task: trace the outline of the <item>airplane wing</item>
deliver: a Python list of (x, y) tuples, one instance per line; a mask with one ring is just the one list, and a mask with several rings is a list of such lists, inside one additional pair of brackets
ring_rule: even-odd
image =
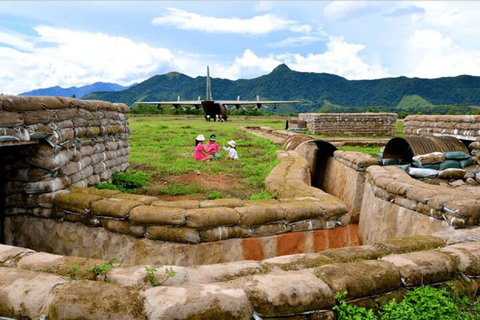
[(246, 105), (267, 104), (286, 104), (295, 103), (299, 103), (302, 101), (263, 101), (253, 100), (249, 101), (245, 100), (215, 100), (215, 103), (217, 103), (225, 105)]
[(252, 105), (256, 106), (251, 110), (256, 110), (262, 107), (269, 108), (265, 105), (273, 104), (274, 106), (277, 104), (282, 104), (299, 103), (302, 101), (290, 101), (278, 100), (280, 101), (267, 100), (263, 101), (259, 100), (250, 100), (252, 101), (244, 100), (223, 100), (219, 101), (214, 101), (217, 103), (224, 106), (229, 107), (227, 106), (232, 106), (238, 109), (245, 109), (244, 105), (245, 106), (248, 105)]
[(177, 100), (175, 101), (143, 101), (135, 102), (136, 105), (143, 104), (156, 105), (160, 110), (165, 105), (171, 105), (175, 108), (176, 108), (184, 106), (193, 106), (197, 108), (201, 107), (201, 102), (200, 100), (182, 101)]

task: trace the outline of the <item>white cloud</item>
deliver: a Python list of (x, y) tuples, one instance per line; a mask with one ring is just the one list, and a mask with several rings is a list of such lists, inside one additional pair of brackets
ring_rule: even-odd
[(368, 14), (372, 12), (377, 11), (377, 5), (367, 1), (333, 1), (324, 8), (324, 13), (327, 18), (333, 20), (344, 20)]
[(305, 57), (298, 54), (291, 54), (284, 55), (285, 62), (295, 70), (307, 72), (322, 72), (335, 74), (350, 79), (375, 79), (389, 76), (388, 71), (380, 65), (371, 65), (367, 63), (359, 56), (359, 52), (366, 47), (363, 45), (349, 43), (345, 41), (343, 37), (335, 37), (331, 36), (330, 41), (327, 45), (327, 51), (319, 54), (309, 54)]
[(167, 8), (168, 13), (161, 17), (154, 18), (152, 21), (153, 25), (172, 26), (185, 30), (195, 30), (210, 33), (221, 33), (244, 34), (262, 35), (277, 31), (285, 30), (289, 30), (293, 32), (307, 32), (311, 31), (310, 25), (301, 25), (295, 21), (284, 19), (273, 14), (268, 14), (256, 16), (249, 19), (229, 18), (217, 18), (208, 16), (204, 16), (197, 14), (174, 8)]
[(278, 42), (265, 44), (267, 47), (274, 48), (296, 47), (300, 47), (310, 45), (310, 44), (324, 40), (324, 38), (323, 37), (313, 36), (300, 36), (302, 37), (297, 37), (287, 38)]
[(236, 58), (234, 64), (224, 72), (223, 76), (231, 79), (246, 78), (263, 74), (270, 72), (277, 66), (282, 63), (286, 63), (291, 69), (306, 72), (321, 72), (330, 73), (342, 76), (348, 79), (375, 79), (389, 76), (388, 71), (380, 65), (371, 65), (362, 60), (359, 56), (359, 52), (364, 49), (363, 45), (348, 43), (341, 37), (330, 37), (326, 52), (317, 54), (309, 54), (305, 56), (287, 53), (278, 55), (270, 55), (266, 57), (258, 57), (252, 50), (246, 50), (241, 58)]
[(0, 75), (0, 85), (2, 92), (16, 94), (36, 88), (59, 85), (65, 87), (89, 84), (99, 81), (106, 81), (126, 84), (143, 79), (158, 69), (161, 65), (174, 65), (174, 59), (172, 54), (168, 49), (160, 48), (153, 48), (143, 43), (136, 43), (126, 38), (112, 36), (101, 33), (91, 33), (75, 31), (44, 26), (39, 26), (35, 28), (39, 36), (32, 39), (29, 44), (25, 44), (20, 36), (16, 38), (12, 35), (6, 40), (0, 37), (0, 44), (7, 44), (15, 48), (0, 48), (0, 64), (2, 68)]
[(276, 59), (273, 55), (268, 56), (263, 58), (256, 56), (254, 52), (248, 49), (247, 49), (240, 58), (235, 58), (235, 62), (229, 68), (222, 72), (222, 76), (229, 79), (248, 78), (260, 76), (260, 75), (271, 72), (275, 67), (282, 63), (281, 60)]
[(408, 67), (411, 71), (406, 75), (427, 78), (432, 78), (450, 76), (456, 76), (461, 74), (480, 75), (480, 50), (468, 50), (460, 48), (450, 37), (443, 36), (440, 32), (430, 29), (424, 30), (417, 30), (408, 41), (407, 60)]

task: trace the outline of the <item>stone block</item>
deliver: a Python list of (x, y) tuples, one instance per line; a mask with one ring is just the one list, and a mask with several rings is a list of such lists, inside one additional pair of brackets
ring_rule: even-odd
[(447, 254), (454, 259), (459, 271), (463, 272), (465, 275), (469, 276), (478, 277), (480, 274), (480, 243), (476, 242), (468, 242), (449, 246), (439, 249), (439, 251)]
[(236, 319), (251, 320), (253, 313), (252, 306), (243, 290), (239, 288), (224, 284), (206, 284), (204, 285), (191, 286), (187, 288), (181, 287), (157, 287), (146, 290), (142, 293), (144, 300), (144, 307), (146, 315), (148, 319), (176, 319), (180, 320), (185, 319)]
[(92, 203), (91, 210), (92, 214), (96, 216), (108, 217), (119, 218), (126, 218), (130, 213), (132, 209), (142, 204), (139, 202), (121, 199), (109, 198), (111, 199), (103, 199)]
[(140, 205), (133, 209), (130, 213), (130, 221), (135, 224), (150, 224), (173, 225), (184, 225), (186, 221), (186, 210), (179, 208), (174, 208)]
[(288, 222), (294, 222), (303, 220), (307, 220), (317, 218), (325, 218), (325, 210), (320, 206), (318, 201), (302, 201), (300, 202), (294, 202), (282, 203), (279, 205), (285, 213), (285, 220)]
[(283, 220), (285, 216), (285, 212), (279, 205), (275, 204), (264, 204), (258, 205), (254, 203), (245, 206), (233, 208), (240, 214), (240, 223), (245, 226), (250, 226), (263, 224)]
[(110, 231), (119, 233), (129, 235), (136, 237), (141, 237), (144, 235), (145, 231), (145, 227), (143, 226), (138, 226), (132, 225), (132, 223), (128, 221), (122, 221), (107, 219), (102, 219), (102, 226), (106, 229)]
[(245, 281), (240, 284), (244, 287), (249, 299), (253, 305), (255, 311), (262, 317), (272, 317), (332, 308), (335, 303), (333, 293), (326, 283), (308, 272), (293, 271), (286, 274), (276, 274), (256, 275)]
[(201, 240), (199, 233), (197, 230), (191, 228), (181, 227), (175, 227), (153, 226), (147, 226), (146, 236), (148, 239), (184, 243), (199, 243)]
[(60, 276), (44, 273), (40, 273), (17, 269), (0, 267), (0, 315), (18, 319), (39, 319), (48, 313), (49, 302), (53, 289), (65, 283), (65, 280)]
[(235, 225), (239, 223), (240, 218), (238, 213), (234, 209), (225, 207), (216, 207), (212, 208), (207, 208), (193, 209), (187, 210), (186, 216), (187, 220), (186, 224), (188, 227), (199, 228), (204, 228), (220, 226), (231, 225)]
[(95, 195), (82, 193), (78, 193), (69, 193), (60, 195), (55, 197), (54, 201), (57, 207), (60, 209), (77, 213), (86, 214), (90, 211), (93, 203), (103, 199), (102, 197)]
[(391, 253), (396, 254), (407, 253), (407, 252), (427, 250), (439, 248), (445, 246), (445, 243), (441, 240), (433, 236), (411, 236), (407, 237), (397, 238), (392, 238), (380, 241), (374, 244), (378, 246), (383, 249), (387, 250)]
[(398, 268), (400, 275), (405, 286), (411, 287), (429, 284), (433, 284), (450, 280), (454, 278), (456, 274), (457, 266), (454, 259), (447, 254), (436, 250), (431, 250), (427, 251), (415, 252), (398, 255), (390, 255), (382, 258), (382, 260), (393, 264)]
[(47, 315), (49, 319), (101, 319), (122, 320), (145, 319), (143, 308), (143, 302), (138, 292), (127, 287), (122, 287), (117, 284), (94, 281), (75, 281), (56, 287), (51, 298)]
[(313, 272), (318, 277), (328, 283), (333, 292), (337, 292), (348, 291), (346, 299), (350, 300), (383, 294), (401, 288), (400, 278), (397, 268), (390, 263), (383, 261), (376, 261), (369, 260), (360, 262), (344, 263), (339, 263), (327, 265), (315, 268)]

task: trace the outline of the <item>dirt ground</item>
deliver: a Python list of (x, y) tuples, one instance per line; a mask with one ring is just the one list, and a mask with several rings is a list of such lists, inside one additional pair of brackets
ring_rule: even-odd
[[(223, 198), (228, 197), (246, 199), (252, 194), (259, 192), (261, 190), (252, 190), (252, 188), (239, 183), (235, 176), (231, 174), (221, 173), (214, 175), (198, 171), (196, 172), (175, 176), (171, 175), (169, 176), (153, 177), (151, 182), (142, 194), (146, 194), (158, 197), (161, 200), (168, 201), (189, 200), (203, 200), (207, 198), (207, 195), (213, 192), (220, 192)], [(157, 190), (174, 184), (177, 184), (189, 186), (195, 185), (203, 187), (202, 190), (182, 195), (175, 195), (163, 194)]]

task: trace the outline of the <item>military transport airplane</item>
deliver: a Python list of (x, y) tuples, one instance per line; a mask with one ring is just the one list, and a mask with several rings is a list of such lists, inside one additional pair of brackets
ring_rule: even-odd
[(237, 100), (213, 100), (211, 92), (211, 84), (210, 79), (209, 68), (207, 65), (206, 99), (201, 101), (199, 96), (198, 100), (186, 101), (182, 101), (179, 96), (177, 101), (147, 101), (135, 102), (135, 104), (144, 104), (157, 105), (158, 109), (162, 109), (166, 105), (172, 105), (173, 108), (177, 108), (185, 106), (191, 106), (197, 109), (201, 107), (203, 108), (205, 115), (205, 119), (208, 121), (212, 120), (217, 121), (226, 121), (228, 118), (228, 107), (243, 108), (244, 110), (246, 105), (252, 105), (254, 106), (253, 110), (263, 107), (268, 107), (265, 105), (268, 105), (299, 103), (302, 101), (260, 101), (257, 94), (257, 100), (247, 101), (249, 100), (240, 100), (240, 97), (237, 97)]

